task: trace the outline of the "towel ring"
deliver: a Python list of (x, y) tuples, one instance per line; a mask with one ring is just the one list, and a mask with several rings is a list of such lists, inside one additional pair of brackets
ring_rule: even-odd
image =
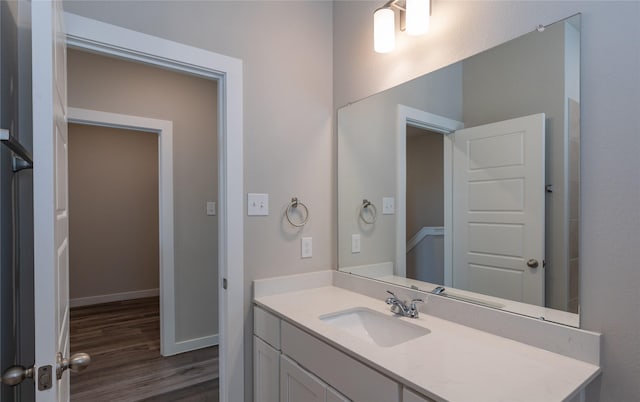
[[(297, 197), (293, 197), (287, 207), (285, 214), (287, 220), (292, 226), (297, 227), (302, 227), (308, 222), (309, 218), (309, 211), (307, 207), (304, 203), (300, 202)], [(295, 222), (290, 215), (292, 211), (298, 208), (300, 206), (304, 211), (303, 215), (304, 219), (299, 222)]]
[[(366, 199), (364, 199), (360, 207), (359, 214), (360, 219), (365, 223), (368, 224), (373, 224), (376, 222), (377, 218), (377, 209), (374, 204)], [(365, 216), (366, 214), (365, 212), (366, 210), (370, 210), (371, 219), (367, 219)]]

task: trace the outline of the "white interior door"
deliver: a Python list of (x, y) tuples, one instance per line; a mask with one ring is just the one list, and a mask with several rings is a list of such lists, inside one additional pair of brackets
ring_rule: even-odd
[[(32, 1), (33, 133), (34, 179), (34, 234), (35, 346), (37, 386), (36, 402), (69, 401), (69, 374), (63, 374), (61, 380), (56, 380), (57, 354), (68, 357), (69, 349), (68, 256), (67, 156), (66, 91), (66, 51), (62, 21), (62, 2), (50, 0)], [(50, 385), (48, 389), (42, 370), (49, 370)]]
[(544, 114), (538, 114), (481, 126), (459, 130), (454, 133), (453, 179), (453, 287), (513, 300), (544, 306), (544, 234), (545, 120)]

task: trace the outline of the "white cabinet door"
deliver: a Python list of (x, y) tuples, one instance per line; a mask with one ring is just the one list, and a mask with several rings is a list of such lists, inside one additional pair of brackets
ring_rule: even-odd
[(280, 365), (280, 402), (325, 402), (326, 396), (326, 385), (319, 379), (299, 366), (294, 361), (281, 354)]
[(269, 345), (254, 335), (254, 402), (279, 402), (280, 352)]
[(327, 386), (326, 395), (326, 402), (351, 402), (348, 398), (341, 394), (337, 391), (331, 387)]
[(403, 388), (403, 397), (402, 401), (405, 402), (433, 402), (432, 400), (422, 396), (416, 393), (409, 389), (405, 388)]

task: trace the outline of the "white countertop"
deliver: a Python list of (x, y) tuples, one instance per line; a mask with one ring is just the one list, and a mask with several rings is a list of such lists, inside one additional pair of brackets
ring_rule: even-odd
[(325, 286), (309, 289), (258, 297), (254, 301), (261, 306), (385, 374), (435, 400), (444, 401), (496, 402), (503, 401), (514, 402), (521, 401), (540, 402), (563, 401), (573, 396), (600, 373), (600, 367), (594, 365), (428, 315), (428, 307), (420, 306), (420, 317), (416, 319), (398, 318), (430, 329), (429, 334), (392, 347), (381, 347), (363, 340), (320, 320), (318, 316), (355, 307), (365, 307), (387, 314), (392, 315), (384, 301), (333, 286)]

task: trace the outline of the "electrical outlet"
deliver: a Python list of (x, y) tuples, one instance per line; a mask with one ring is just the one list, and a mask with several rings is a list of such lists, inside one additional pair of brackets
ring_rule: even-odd
[(247, 193), (247, 214), (250, 216), (265, 216), (269, 215), (269, 195), (260, 193)]
[(361, 239), (360, 234), (352, 234), (351, 241), (351, 252), (354, 253), (360, 253), (361, 249)]
[(383, 200), (383, 209), (382, 213), (386, 215), (395, 213), (395, 206), (394, 197), (384, 197)]
[(310, 237), (303, 237), (301, 240), (301, 257), (304, 258), (311, 258), (312, 256), (312, 238)]

